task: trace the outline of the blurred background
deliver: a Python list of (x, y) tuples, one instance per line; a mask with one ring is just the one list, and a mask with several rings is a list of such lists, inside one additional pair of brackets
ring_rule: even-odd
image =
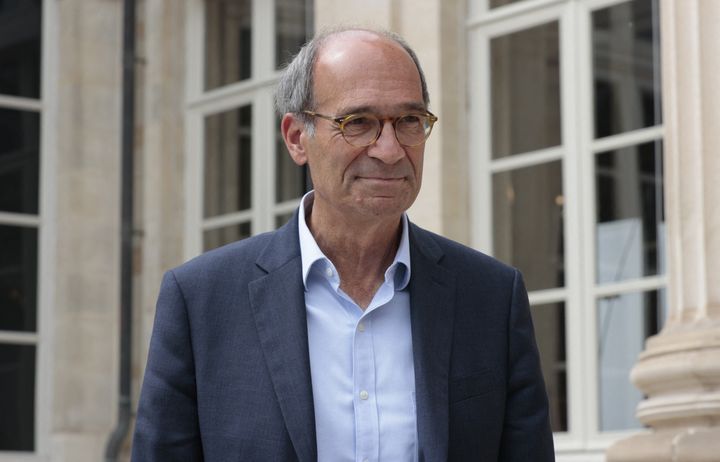
[[(315, 31), (338, 24), (382, 27), (401, 33), (418, 53), (428, 81), (432, 110), (441, 119), (427, 143), (423, 190), (409, 214), (414, 222), (492, 255), (520, 269), (526, 278), (549, 397), (558, 461), (662, 460), (678, 432), (692, 435), (687, 444), (708, 461), (717, 455), (720, 373), (720, 248), (718, 94), (714, 77), (719, 71), (720, 3), (712, 0), (409, 0), (0, 0), (0, 461), (68, 461), (127, 460), (132, 426), (161, 277), (164, 271), (208, 249), (275, 228), (286, 222), (311, 184), (308, 171), (292, 164), (278, 131), (279, 119), (271, 105), (280, 70)], [(124, 23), (131, 2), (134, 19)]]

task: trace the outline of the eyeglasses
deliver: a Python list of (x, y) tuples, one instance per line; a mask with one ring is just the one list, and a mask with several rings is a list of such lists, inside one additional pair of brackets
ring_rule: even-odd
[(338, 126), (346, 142), (355, 147), (363, 147), (371, 145), (376, 142), (382, 131), (385, 120), (391, 120), (397, 141), (403, 146), (410, 147), (421, 145), (429, 136), (434, 124), (439, 119), (430, 112), (405, 114), (394, 118), (379, 118), (371, 114), (359, 113), (336, 117), (329, 116), (306, 110), (301, 112), (308, 115), (325, 119)]

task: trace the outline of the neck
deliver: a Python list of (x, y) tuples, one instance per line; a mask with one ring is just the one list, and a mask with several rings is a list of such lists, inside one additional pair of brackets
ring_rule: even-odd
[(367, 308), (377, 290), (384, 280), (384, 273), (395, 257), (400, 240), (402, 228), (401, 216), (373, 218), (367, 220), (357, 219), (351, 222), (339, 217), (332, 217), (313, 209), (306, 219), (309, 228), (320, 249), (334, 264), (340, 276), (342, 290), (347, 294), (363, 309)]

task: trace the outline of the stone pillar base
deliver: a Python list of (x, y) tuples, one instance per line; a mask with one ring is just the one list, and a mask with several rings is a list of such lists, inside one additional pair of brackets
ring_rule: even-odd
[(651, 433), (639, 434), (617, 442), (606, 452), (607, 462), (720, 462), (720, 323), (705, 321), (671, 326), (647, 341), (646, 349), (641, 355), (632, 372), (632, 380), (648, 397), (639, 404), (637, 414), (640, 421), (654, 429)]
[(636, 435), (618, 442), (606, 452), (607, 462), (720, 462), (720, 428), (714, 427), (692, 427), (690, 428), (678, 428), (674, 430), (666, 430), (645, 434)]

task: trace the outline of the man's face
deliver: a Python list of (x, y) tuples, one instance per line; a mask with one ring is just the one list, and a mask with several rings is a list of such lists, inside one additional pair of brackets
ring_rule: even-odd
[[(315, 135), (303, 132), (300, 138), (312, 176), (315, 192), (314, 211), (327, 211), (350, 222), (372, 218), (397, 218), (415, 201), (421, 185), (424, 145), (405, 147), (398, 143), (391, 120), (384, 120), (380, 136), (374, 144), (364, 147), (355, 147), (345, 141), (339, 128), (330, 121), (315, 117)], [(354, 113), (369, 113), (381, 118), (393, 118), (409, 112), (421, 112), (425, 111), (419, 74), (410, 56), (398, 45), (376, 35), (363, 32), (342, 33), (324, 46), (319, 55), (314, 74), (314, 91), (317, 113), (338, 117)]]

